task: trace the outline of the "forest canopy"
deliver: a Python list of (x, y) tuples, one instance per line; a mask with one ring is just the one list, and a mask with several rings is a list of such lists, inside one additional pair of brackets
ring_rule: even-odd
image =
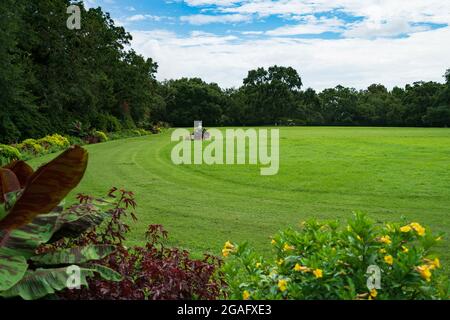
[(191, 126), (194, 119), (202, 120), (208, 126), (273, 125), (347, 125), (370, 126), (424, 126), (445, 127), (450, 125), (450, 69), (445, 72), (444, 83), (419, 81), (401, 88), (397, 87), (389, 90), (381, 84), (374, 84), (363, 90), (339, 86), (318, 92), (310, 88), (304, 88), (299, 72), (291, 67), (275, 66), (250, 70), (239, 88), (225, 89), (197, 78), (156, 81), (157, 63), (136, 53), (130, 46), (132, 37), (123, 27), (115, 25), (110, 16), (99, 8), (86, 9), (82, 3), (77, 3), (81, 9), (81, 30), (69, 30), (66, 26), (67, 15), (66, 9), (73, 2), (66, 0), (51, 0), (29, 1), (3, 0), (0, 5), (0, 59), (2, 63), (0, 70), (0, 142), (11, 143), (27, 138), (34, 138), (53, 133), (69, 133), (72, 122), (79, 121), (85, 125), (99, 130), (110, 131), (133, 128), (146, 128), (157, 122), (166, 122), (173, 126)]

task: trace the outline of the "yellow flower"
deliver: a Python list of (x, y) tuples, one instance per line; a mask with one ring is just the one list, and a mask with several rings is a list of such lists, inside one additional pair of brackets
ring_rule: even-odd
[(435, 258), (430, 264), (430, 269), (440, 268), (441, 264), (440, 266), (440, 262), (438, 258)]
[(357, 239), (360, 241), (362, 241), (362, 238), (358, 235), (357, 234)]
[(294, 270), (298, 272), (308, 272), (309, 270), (309, 268), (305, 266), (301, 266), (301, 265), (297, 263), (294, 267)]
[(320, 269), (316, 269), (313, 271), (313, 275), (314, 274), (316, 278), (322, 278), (323, 276), (323, 271)]
[(380, 239), (380, 242), (387, 244), (391, 244), (391, 241), (392, 243), (390, 236), (388, 235), (384, 235), (386, 236), (382, 236)]
[(277, 259), (277, 264), (280, 265), (281, 265), (285, 262), (284, 261), (283, 259), (279, 259), (278, 261)]
[(402, 246), (402, 250), (405, 254), (406, 253), (410, 250), (405, 246)]
[(431, 279), (432, 274), (430, 270), (430, 266), (426, 265), (422, 265), (422, 266), (417, 267), (417, 270), (420, 274), (422, 278), (429, 282)]
[(403, 225), (400, 229), (401, 232), (406, 233), (411, 231), (411, 227), (408, 225), (404, 226)]
[(232, 252), (235, 248), (235, 246), (229, 241), (228, 241), (224, 244), (224, 248), (222, 250), (222, 254), (224, 257), (228, 257), (231, 251)]
[(387, 264), (392, 265), (393, 263), (393, 257), (390, 255), (386, 255), (384, 258), (384, 260)]
[(243, 293), (243, 298), (244, 300), (248, 300), (250, 298), (250, 294), (246, 289)]
[(235, 248), (235, 246), (229, 241), (227, 241), (224, 246), (224, 249), (228, 249), (231, 250)]
[(440, 236), (435, 239), (437, 241), (441, 241), (442, 239), (442, 237)]
[(375, 298), (376, 298), (378, 293), (376, 289), (374, 288), (370, 290), (370, 297)]
[(382, 248), (378, 251), (382, 254), (385, 254), (387, 252), (386, 249)]
[(272, 245), (275, 245), (276, 244), (276, 240), (272, 239), (271, 242)]
[(411, 228), (415, 230), (419, 236), (424, 236), (425, 232), (425, 228), (420, 225), (419, 223), (415, 222), (414, 222), (410, 224)]
[(259, 262), (256, 263), (256, 268), (259, 268), (263, 265)]
[(293, 246), (288, 245), (290, 244), (285, 243), (283, 247), (283, 251), (288, 251), (293, 250), (296, 248)]
[(287, 280), (283, 279), (282, 279), (278, 281), (278, 287), (281, 292), (283, 292), (287, 290)]

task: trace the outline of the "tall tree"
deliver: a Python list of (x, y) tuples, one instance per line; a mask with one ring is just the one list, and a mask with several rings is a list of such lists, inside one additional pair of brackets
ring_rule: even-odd
[(267, 69), (261, 68), (249, 71), (247, 77), (244, 79), (242, 88), (246, 115), (245, 120), (246, 124), (274, 124), (279, 120), (286, 117), (291, 117), (295, 112), (298, 106), (298, 101), (295, 96), (300, 90), (302, 86), (302, 81), (297, 71), (291, 67), (273, 66)]

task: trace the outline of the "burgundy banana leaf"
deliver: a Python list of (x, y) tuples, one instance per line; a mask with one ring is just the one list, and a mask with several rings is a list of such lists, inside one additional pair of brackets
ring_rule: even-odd
[(16, 160), (5, 166), (3, 168), (11, 170), (17, 177), (20, 183), (21, 188), (24, 188), (29, 178), (33, 175), (34, 171), (31, 166), (30, 166), (25, 162), (21, 160)]
[(31, 222), (37, 215), (48, 213), (53, 209), (66, 197), (68, 193), (78, 185), (83, 176), (87, 166), (88, 158), (88, 154), (86, 150), (78, 146), (74, 146), (64, 152), (59, 156), (47, 164), (41, 167), (28, 178), (22, 193), (4, 219), (0, 221), (0, 230), (7, 231), (13, 230)]
[(9, 169), (4, 168), (0, 168), (0, 204), (5, 202), (7, 200), (6, 197), (8, 193), (20, 191), (21, 188), (20, 183), (14, 172)]

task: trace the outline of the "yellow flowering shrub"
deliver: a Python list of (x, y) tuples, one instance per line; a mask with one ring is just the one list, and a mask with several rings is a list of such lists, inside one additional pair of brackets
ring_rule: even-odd
[[(231, 299), (365, 299), (373, 300), (396, 299), (447, 299), (449, 295), (449, 281), (442, 269), (441, 262), (432, 250), (441, 237), (434, 236), (431, 231), (416, 222), (397, 224), (376, 224), (361, 213), (356, 213), (343, 228), (336, 221), (322, 223), (312, 220), (302, 224), (299, 230), (290, 229), (277, 233), (268, 245), (272, 247), (273, 255), (268, 258), (256, 252), (245, 243), (238, 245), (228, 241), (225, 245), (223, 251), (225, 262), (222, 270), (227, 284), (225, 291), (227, 297)], [(368, 286), (370, 267), (377, 267), (380, 271), (380, 282), (377, 288)]]
[(43, 148), (48, 149), (53, 148), (64, 149), (70, 146), (70, 144), (69, 140), (65, 137), (61, 135), (57, 134), (52, 134), (54, 135), (48, 135), (38, 140), (37, 139), (37, 143), (41, 145)]
[(43, 153), (44, 149), (38, 142), (37, 140), (33, 139), (27, 139), (17, 145), (17, 148), (23, 152), (29, 152), (35, 155), (37, 155)]
[(109, 140), (108, 136), (102, 131), (95, 131), (95, 135), (99, 140), (101, 142), (105, 142)]
[(12, 161), (16, 160), (21, 159), (21, 154), (17, 148), (11, 146), (0, 144), (0, 165), (4, 165), (9, 163)]

